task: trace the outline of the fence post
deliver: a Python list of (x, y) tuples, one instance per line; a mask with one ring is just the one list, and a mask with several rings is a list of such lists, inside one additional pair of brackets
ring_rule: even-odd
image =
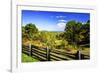
[(29, 44), (29, 54), (31, 57), (32, 53), (32, 47), (30, 42)]
[(46, 53), (47, 57), (47, 61), (50, 61), (50, 50), (51, 49), (47, 48), (47, 55)]
[(82, 49), (80, 48), (77, 52), (76, 56), (77, 55), (78, 60), (81, 60), (82, 58)]

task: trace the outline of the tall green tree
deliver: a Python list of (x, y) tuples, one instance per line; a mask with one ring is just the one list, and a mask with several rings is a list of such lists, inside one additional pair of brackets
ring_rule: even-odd
[(66, 24), (65, 29), (65, 34), (64, 32), (65, 36), (65, 39), (71, 44), (78, 44), (80, 40), (79, 39), (79, 34), (81, 29), (82, 23), (74, 21), (70, 21)]
[(28, 38), (30, 39), (34, 38), (33, 37), (38, 31), (37, 26), (36, 28), (35, 24), (30, 23), (28, 24), (23, 28), (22, 27), (23, 32), (25, 32), (26, 33)]
[(79, 46), (85, 44), (89, 44), (90, 42), (90, 21), (89, 20), (84, 24), (83, 24), (79, 22), (74, 21), (70, 21), (66, 24), (65, 29), (65, 31), (63, 35), (61, 36), (64, 36), (65, 40), (68, 41), (69, 44), (74, 44)]
[(80, 44), (89, 44), (90, 42), (90, 21), (88, 19), (87, 23), (86, 23), (82, 25), (80, 35), (82, 36)]

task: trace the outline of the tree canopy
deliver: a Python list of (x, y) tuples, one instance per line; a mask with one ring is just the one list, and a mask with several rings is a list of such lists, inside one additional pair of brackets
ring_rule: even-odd
[(22, 27), (22, 36), (24, 36), (30, 39), (33, 39), (31, 38), (35, 35), (34, 34), (38, 32), (38, 30), (36, 26), (35, 25), (35, 24), (30, 23), (28, 24), (27, 25)]
[(66, 40), (70, 43), (68, 44), (78, 44), (76, 45), (85, 44), (89, 44), (90, 38), (89, 40), (90, 36), (90, 22), (88, 19), (87, 23), (83, 24), (79, 22), (74, 21), (70, 21), (66, 24), (65, 29), (64, 35), (63, 35), (65, 39)]

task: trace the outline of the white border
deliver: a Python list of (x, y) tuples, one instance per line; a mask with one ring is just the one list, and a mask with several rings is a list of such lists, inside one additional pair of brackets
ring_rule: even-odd
[[(14, 7), (12, 11), (12, 72), (15, 73), (15, 72), (17, 73), (21, 71), (23, 72), (24, 71), (36, 71), (51, 70), (62, 69), (77, 68), (75, 67), (79, 68), (82, 67), (80, 68), (92, 67), (96, 66), (96, 45), (97, 47), (96, 42), (96, 12), (95, 8), (91, 7), (81, 6), (83, 7), (77, 8), (80, 6), (72, 6), (62, 5), (64, 6), (60, 5), (62, 6), (55, 5), (57, 6), (52, 6), (52, 4), (50, 5), (45, 6), (43, 5), (17, 5), (13, 3), (12, 7), (13, 5)], [(91, 30), (90, 34), (91, 38), (90, 39), (90, 43), (91, 47), (89, 48), (91, 48), (90, 53), (90, 60), (85, 60), (77, 61), (79, 60), (71, 61), (65, 61), (49, 62), (43, 62), (27, 63), (21, 63), (21, 10), (24, 10), (22, 9), (27, 10), (35, 10), (48, 11), (69, 12), (75, 12), (86, 13), (90, 13), (90, 32)]]

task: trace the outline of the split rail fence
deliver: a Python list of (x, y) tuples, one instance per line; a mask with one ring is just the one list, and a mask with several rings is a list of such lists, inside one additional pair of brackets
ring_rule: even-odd
[(91, 58), (87, 55), (82, 54), (79, 50), (77, 53), (73, 54), (72, 54), (65, 51), (62, 51), (58, 49), (54, 49), (44, 48), (39, 48), (36, 46), (30, 45), (32, 46), (24, 46), (23, 44), (22, 48), (22, 52), (37, 59), (41, 61), (55, 61), (68, 60), (78, 60), (87, 59)]

